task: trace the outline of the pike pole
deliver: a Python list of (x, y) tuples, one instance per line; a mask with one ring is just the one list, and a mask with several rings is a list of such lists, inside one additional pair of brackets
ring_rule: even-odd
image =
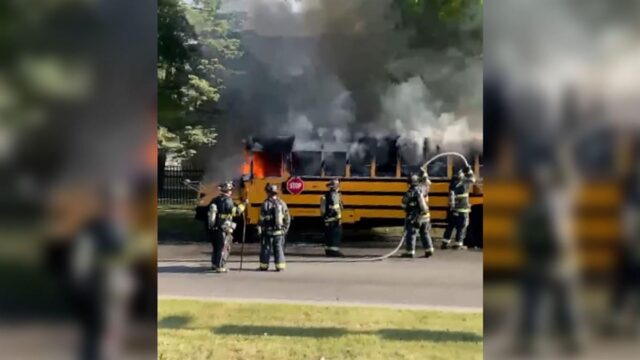
[(241, 244), (241, 254), (239, 271), (241, 272), (243, 269), (244, 246), (245, 242), (246, 234), (246, 227), (247, 217), (248, 205), (247, 203), (247, 207), (243, 213), (243, 228)]

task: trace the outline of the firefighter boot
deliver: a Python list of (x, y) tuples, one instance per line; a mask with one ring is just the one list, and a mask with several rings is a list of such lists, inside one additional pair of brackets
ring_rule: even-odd
[(415, 252), (405, 252), (401, 254), (401, 257), (404, 258), (413, 258), (415, 254)]
[(337, 248), (328, 248), (326, 249), (325, 250), (325, 255), (328, 257), (345, 257), (343, 253)]
[(432, 256), (433, 256), (434, 252), (434, 249), (432, 248), (425, 250), (425, 256), (423, 257), (428, 258)]
[(467, 249), (467, 246), (464, 245), (460, 242), (454, 242), (452, 245), (452, 249), (455, 250), (463, 250)]

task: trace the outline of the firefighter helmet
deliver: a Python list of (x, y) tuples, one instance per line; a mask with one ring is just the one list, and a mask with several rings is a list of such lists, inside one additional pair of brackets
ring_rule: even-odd
[(339, 180), (337, 179), (332, 179), (327, 183), (327, 187), (330, 189), (338, 189), (339, 187)]
[(420, 176), (416, 174), (413, 173), (409, 175), (407, 180), (410, 185), (418, 185), (420, 181)]
[(273, 195), (278, 193), (278, 186), (275, 184), (268, 184), (265, 186), (265, 190), (269, 195)]
[(233, 183), (232, 181), (227, 181), (220, 183), (218, 186), (218, 188), (221, 192), (226, 193), (231, 192), (233, 189), (234, 188)]

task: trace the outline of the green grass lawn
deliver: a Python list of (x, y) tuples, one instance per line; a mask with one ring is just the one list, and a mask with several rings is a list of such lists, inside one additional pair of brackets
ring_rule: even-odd
[(482, 313), (452, 313), (432, 311), (355, 307), (194, 301), (190, 300), (160, 300), (158, 307), (158, 350), (160, 359), (276, 359), (281, 360), (296, 359), (368, 359), (482, 359)]
[(202, 223), (194, 219), (195, 214), (194, 210), (195, 206), (158, 206), (158, 237), (159, 241), (186, 241), (190, 242), (195, 241), (204, 241), (203, 227)]

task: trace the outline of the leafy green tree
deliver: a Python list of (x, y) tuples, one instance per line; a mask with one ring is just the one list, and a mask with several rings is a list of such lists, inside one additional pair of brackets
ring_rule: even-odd
[(455, 46), (469, 55), (478, 55), (482, 53), (482, 36), (483, 0), (394, 0), (394, 5), (400, 9), (401, 18), (400, 27), (414, 29), (415, 33), (412, 39), (412, 45), (416, 47), (429, 47), (439, 49)]
[(210, 124), (224, 87), (223, 79), (231, 73), (224, 64), (241, 56), (240, 43), (230, 35), (229, 22), (218, 13), (219, 0), (193, 0), (188, 2), (180, 0), (158, 0), (158, 140), (159, 152), (162, 157), (171, 152), (176, 158), (187, 159), (193, 156), (200, 147), (214, 145), (216, 133)]

